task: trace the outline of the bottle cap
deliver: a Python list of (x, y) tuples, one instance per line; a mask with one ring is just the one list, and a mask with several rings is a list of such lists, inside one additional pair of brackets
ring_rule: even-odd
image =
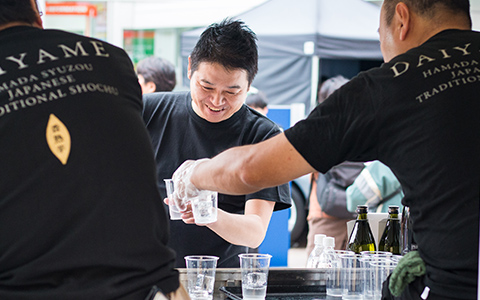
[(363, 214), (367, 213), (367, 206), (365, 205), (358, 205), (356, 210), (357, 214)]
[(323, 241), (326, 236), (325, 234), (315, 234), (314, 240), (314, 244), (323, 245)]
[(393, 205), (392, 205), (388, 207), (388, 211), (389, 213), (398, 214), (399, 210), (399, 206)]
[(323, 240), (323, 246), (326, 247), (334, 247), (335, 245), (335, 238), (333, 237), (325, 237)]

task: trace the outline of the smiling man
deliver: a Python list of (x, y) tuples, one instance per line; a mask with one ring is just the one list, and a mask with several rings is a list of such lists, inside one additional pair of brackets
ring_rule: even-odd
[[(257, 72), (258, 57), (255, 34), (241, 22), (228, 20), (218, 24), (214, 24), (204, 31), (189, 58), (188, 73), (190, 81), (190, 92), (156, 93), (144, 96), (144, 121), (151, 136), (156, 158), (159, 190), (166, 197), (163, 179), (171, 178), (173, 173), (182, 162), (189, 159), (209, 158), (231, 147), (260, 142), (280, 133), (278, 126), (270, 120), (244, 105), (248, 90)], [(236, 196), (219, 195), (218, 221), (204, 226), (196, 226), (190, 209), (182, 215), (183, 221), (170, 221), (171, 235), (170, 246), (177, 252), (176, 267), (185, 267), (184, 255), (215, 255), (220, 257), (217, 267), (239, 267), (238, 254), (248, 252), (248, 247), (255, 248), (263, 241), (273, 210), (289, 208), (290, 204), (289, 188), (287, 184), (244, 195)]]

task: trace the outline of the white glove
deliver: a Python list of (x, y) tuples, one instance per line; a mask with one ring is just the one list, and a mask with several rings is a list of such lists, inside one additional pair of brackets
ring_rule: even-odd
[(200, 163), (209, 160), (207, 157), (206, 159), (194, 160), (188, 160), (183, 163), (174, 173), (172, 177), (174, 183), (175, 189), (173, 195), (173, 200), (175, 204), (182, 212), (186, 210), (189, 202), (191, 198), (196, 197), (200, 191), (191, 183), (190, 179), (196, 166)]

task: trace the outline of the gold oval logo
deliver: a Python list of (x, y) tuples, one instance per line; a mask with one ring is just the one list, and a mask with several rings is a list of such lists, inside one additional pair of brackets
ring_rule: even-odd
[(70, 153), (71, 147), (71, 138), (69, 132), (67, 128), (54, 114), (50, 114), (46, 130), (46, 139), (49, 147), (51, 151), (59, 160), (63, 165), (66, 165)]

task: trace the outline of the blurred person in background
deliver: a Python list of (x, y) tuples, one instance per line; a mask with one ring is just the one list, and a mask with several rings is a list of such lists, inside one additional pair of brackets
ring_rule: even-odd
[[(244, 105), (249, 88), (258, 70), (258, 57), (255, 34), (241, 21), (225, 20), (223, 22), (211, 25), (201, 35), (189, 58), (188, 75), (190, 82), (190, 92), (155, 93), (144, 95), (144, 121), (151, 137), (156, 159), (159, 190), (166, 197), (164, 179), (171, 178), (176, 168), (186, 160), (213, 156), (227, 149), (235, 146), (256, 143), (270, 138), (280, 133), (280, 128), (272, 121)], [(176, 267), (185, 267), (184, 255), (214, 255), (220, 257), (217, 267), (239, 268), (239, 254), (249, 252), (249, 248), (257, 248), (264, 239), (273, 210), (290, 208), (289, 185), (283, 184), (256, 192), (235, 196), (218, 194), (218, 221), (205, 225), (196, 225), (190, 206), (182, 215), (182, 220), (170, 220), (171, 235), (176, 237), (168, 244), (177, 252)]]
[(165, 91), (172, 91), (176, 84), (176, 76), (175, 69), (174, 65), (165, 59), (155, 56), (151, 56), (140, 61), (137, 65), (137, 72), (138, 80), (142, 90), (142, 94)]
[[(401, 205), (402, 194), (400, 184), (388, 167), (378, 161), (366, 162), (358, 162), (346, 161), (332, 168), (324, 174), (316, 172), (312, 174), (311, 189), (309, 200), (309, 213), (307, 217), (309, 227), (306, 250), (308, 254), (313, 250), (315, 234), (324, 234), (335, 238), (335, 250), (345, 250), (349, 234), (347, 230), (347, 222), (356, 218), (356, 211), (357, 205), (368, 205), (369, 213), (382, 212), (388, 212), (388, 205)], [(326, 100), (333, 92), (349, 81), (344, 77), (339, 75), (324, 81), (320, 86), (318, 104)], [(322, 203), (325, 208), (322, 210)]]
[[(312, 173), (311, 188), (309, 198), (309, 212), (307, 217), (308, 225), (308, 230), (306, 252), (309, 254), (314, 248), (314, 240), (316, 234), (324, 234), (335, 238), (335, 250), (344, 250), (348, 239), (347, 222), (355, 218), (353, 214), (348, 212), (346, 208), (346, 188), (352, 184), (364, 167), (363, 162), (344, 162), (335, 166), (324, 174), (317, 172)], [(323, 82), (320, 87), (318, 97), (319, 104), (325, 101), (332, 93), (343, 85), (348, 82), (348, 79), (340, 75), (328, 79)], [(323, 197), (327, 197), (332, 206), (337, 208), (328, 214), (322, 210), (319, 201)], [(334, 192), (329, 188), (336, 188)]]
[(250, 92), (247, 97), (245, 102), (250, 108), (254, 109), (263, 115), (266, 116), (268, 112), (268, 100), (265, 94), (261, 91), (256, 90), (255, 92)]
[(175, 252), (166, 246), (169, 238), (168, 226), (162, 201), (157, 190), (154, 159), (149, 137), (141, 118), (142, 103), (140, 86), (128, 55), (121, 49), (102, 41), (58, 30), (44, 30), (35, 0), (0, 0), (0, 137), (1, 176), (0, 185), (0, 299), (45, 300), (58, 299), (81, 300), (90, 299), (145, 300), (150, 291), (159, 288), (171, 299), (189, 299), (185, 290), (179, 286), (179, 274), (173, 267)]

